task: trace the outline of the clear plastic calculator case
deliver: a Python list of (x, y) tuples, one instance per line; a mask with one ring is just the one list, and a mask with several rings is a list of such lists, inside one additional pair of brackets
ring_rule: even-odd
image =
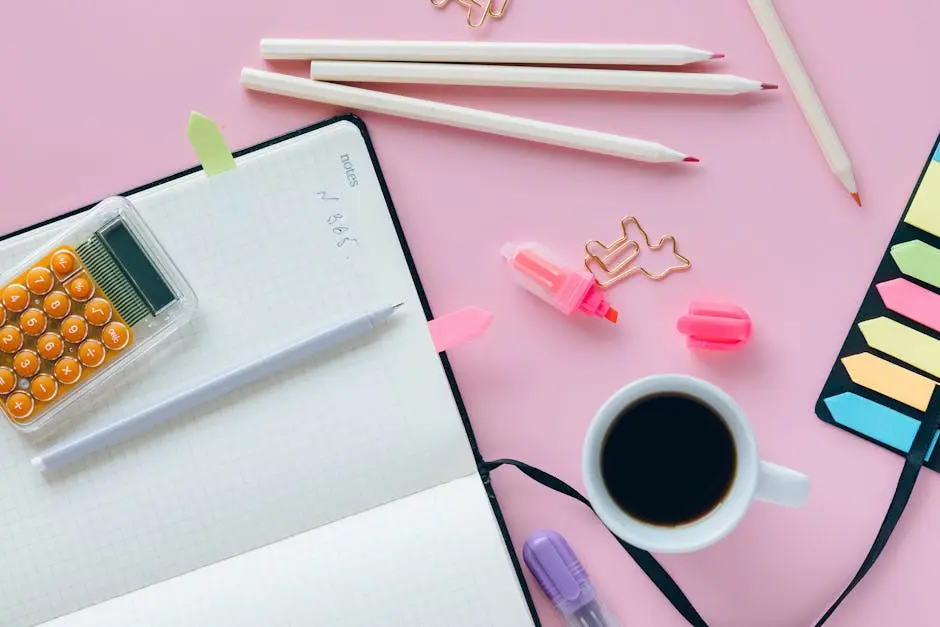
[[(34, 432), (70, 417), (68, 411), (80, 398), (101, 389), (101, 384), (139, 359), (189, 320), (198, 305), (194, 292), (129, 200), (116, 197), (103, 201), (81, 217), (73, 226), (41, 247), (0, 278), (0, 409), (9, 423), (22, 432)], [(112, 388), (106, 394), (117, 394), (121, 391)]]

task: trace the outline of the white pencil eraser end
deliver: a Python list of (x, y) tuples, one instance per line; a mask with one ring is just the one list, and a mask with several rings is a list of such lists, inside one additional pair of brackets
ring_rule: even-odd
[(45, 471), (46, 467), (44, 463), (42, 458), (37, 456), (37, 457), (32, 458), (31, 463), (33, 467), (40, 471)]

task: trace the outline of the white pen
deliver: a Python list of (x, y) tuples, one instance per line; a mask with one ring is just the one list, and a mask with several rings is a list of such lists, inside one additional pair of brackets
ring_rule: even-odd
[(93, 432), (48, 449), (32, 459), (33, 466), (42, 471), (52, 471), (68, 465), (92, 453), (131, 439), (180, 414), (224, 395), (247, 384), (260, 380), (297, 363), (302, 360), (368, 333), (387, 320), (403, 303), (399, 303), (360, 316), (318, 333), (260, 359), (216, 376), (188, 390), (171, 397), (152, 407)]
[(248, 89), (417, 120), (601, 154), (654, 163), (697, 162), (700, 160), (658, 143), (606, 133), (432, 101), (314, 80), (245, 67), (241, 74), (241, 83)]
[(338, 40), (318, 39), (262, 39), (260, 46), (262, 58), (272, 60), (349, 60), (372, 61), (417, 61), (426, 62), (579, 65), (677, 66), (724, 57), (723, 55), (682, 45), (599, 43), (527, 42), (423, 41)]
[(682, 72), (663, 72), (608, 69), (509, 66), (489, 65), (344, 61), (311, 61), (310, 74), (312, 79), (333, 82), (422, 84), (555, 89), (710, 95), (733, 95), (777, 88), (776, 85), (732, 75)]

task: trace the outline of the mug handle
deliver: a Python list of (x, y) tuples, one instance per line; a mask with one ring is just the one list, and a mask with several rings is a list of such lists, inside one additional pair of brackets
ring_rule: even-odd
[(794, 470), (769, 462), (761, 461), (755, 499), (789, 507), (802, 507), (807, 502), (810, 491), (810, 480), (808, 476)]

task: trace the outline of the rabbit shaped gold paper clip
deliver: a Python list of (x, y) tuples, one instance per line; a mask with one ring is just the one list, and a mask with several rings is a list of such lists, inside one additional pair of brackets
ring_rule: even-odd
[(470, 27), (477, 28), (483, 26), (488, 17), (495, 19), (503, 17), (510, 3), (510, 0), (430, 0), (431, 4), (437, 7), (442, 8), (454, 1), (458, 4), (467, 9), (467, 23)]
[[(671, 235), (662, 236), (655, 244), (635, 216), (627, 216), (621, 222), (622, 236), (608, 245), (598, 240), (591, 240), (585, 246), (585, 268), (594, 275), (598, 285), (602, 288), (608, 288), (636, 274), (641, 274), (654, 281), (661, 281), (675, 272), (687, 270), (691, 267), (691, 261), (679, 252), (676, 238)], [(651, 270), (642, 264), (631, 265), (640, 255), (642, 250), (659, 251), (668, 245), (671, 246), (674, 263), (662, 271)], [(632, 229), (638, 232), (636, 237), (631, 235)]]

